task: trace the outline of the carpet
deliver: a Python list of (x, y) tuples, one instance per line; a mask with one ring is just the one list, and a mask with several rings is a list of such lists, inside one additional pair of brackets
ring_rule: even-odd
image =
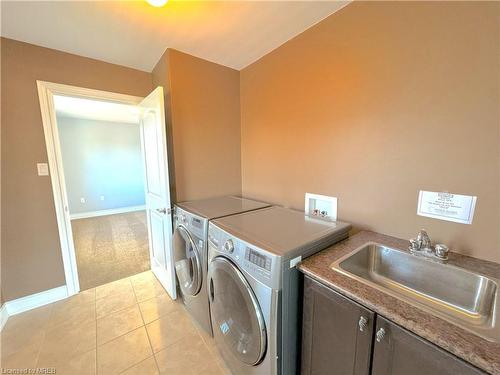
[(80, 286), (80, 290), (85, 290), (136, 274), (150, 269), (150, 263), (146, 211), (137, 211), (127, 213), (72, 220), (72, 229)]

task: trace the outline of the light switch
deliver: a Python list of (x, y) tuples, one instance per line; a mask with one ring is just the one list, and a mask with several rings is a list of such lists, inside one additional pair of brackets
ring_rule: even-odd
[(49, 171), (48, 164), (46, 163), (37, 163), (37, 168), (38, 176), (47, 176), (49, 175)]

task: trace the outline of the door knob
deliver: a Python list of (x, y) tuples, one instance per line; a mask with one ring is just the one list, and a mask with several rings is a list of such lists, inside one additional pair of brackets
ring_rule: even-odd
[(361, 316), (358, 322), (359, 329), (362, 333), (367, 328), (368, 324), (368, 319), (366, 317), (362, 316)]
[(384, 328), (380, 328), (376, 333), (376, 340), (377, 342), (381, 342), (384, 338), (385, 337), (385, 333), (386, 333)]
[(165, 214), (170, 213), (170, 209), (164, 208), (160, 208), (162, 209), (156, 209), (157, 212), (163, 214)]

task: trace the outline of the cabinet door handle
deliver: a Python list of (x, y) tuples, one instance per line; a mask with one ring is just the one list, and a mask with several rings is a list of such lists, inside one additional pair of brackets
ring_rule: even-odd
[(368, 319), (366, 317), (362, 316), (359, 319), (358, 323), (359, 329), (362, 332), (364, 332), (368, 325)]
[(386, 333), (384, 328), (380, 328), (376, 333), (376, 340), (377, 342), (381, 342), (384, 338), (385, 337), (385, 333)]

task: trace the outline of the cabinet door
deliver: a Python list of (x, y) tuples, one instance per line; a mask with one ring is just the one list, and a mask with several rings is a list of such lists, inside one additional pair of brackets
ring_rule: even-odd
[(353, 374), (365, 375), (369, 374), (374, 320), (374, 313), (358, 304), (344, 297), (338, 293), (306, 277), (304, 288), (302, 355), (301, 373), (318, 375), (325, 374), (333, 375), (337, 374), (342, 375)]
[(372, 375), (420, 375), (424, 374), (429, 375), (456, 375), (483, 374), (485, 373), (451, 354), (391, 322), (379, 316), (378, 315), (374, 344)]

